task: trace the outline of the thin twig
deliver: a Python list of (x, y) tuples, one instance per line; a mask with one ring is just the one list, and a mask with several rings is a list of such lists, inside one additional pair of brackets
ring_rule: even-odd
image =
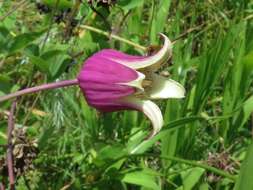
[(253, 14), (249, 15), (248, 16), (243, 19), (245, 20), (249, 20), (253, 19)]
[(14, 7), (12, 8), (14, 9), (9, 10), (6, 14), (0, 17), (0, 22), (4, 21), (8, 16), (15, 12), (15, 11), (23, 6), (27, 5), (29, 2), (30, 1), (24, 0), (22, 1)]
[(12, 132), (14, 128), (14, 114), (16, 107), (16, 100), (14, 100), (11, 107), (10, 114), (8, 119), (8, 123), (7, 138), (8, 145), (7, 150), (7, 158), (6, 156), (7, 162), (8, 172), (10, 185), (10, 189), (13, 190), (15, 189), (15, 179), (13, 165), (13, 157), (12, 153), (13, 149), (12, 142)]
[(25, 126), (27, 121), (30, 116), (30, 114), (31, 114), (33, 109), (36, 105), (38, 101), (41, 94), (41, 90), (37, 95), (34, 101), (33, 101), (32, 105), (28, 111), (28, 112), (24, 118), (22, 126)]
[(69, 189), (74, 182), (73, 179), (72, 181), (62, 187), (60, 190), (65, 190)]
[(109, 39), (110, 37), (116, 40), (118, 40), (134, 47), (137, 49), (144, 51), (146, 51), (149, 49), (144, 46), (138, 44), (129, 40), (124, 38), (117, 35), (111, 34), (110, 32), (106, 32), (97, 28), (91, 26), (85, 25), (80, 25), (80, 28), (94, 32), (108, 37)]
[(112, 30), (112, 34), (116, 35), (121, 32), (122, 27), (127, 19), (131, 12), (131, 10), (130, 10), (125, 14), (120, 22), (120, 23), (116, 28)]
[(189, 29), (186, 31), (182, 33), (174, 39), (173, 38), (172, 43), (174, 43), (180, 39), (186, 36), (191, 33), (199, 30), (203, 28), (202, 27), (206, 24), (204, 23), (202, 24)]

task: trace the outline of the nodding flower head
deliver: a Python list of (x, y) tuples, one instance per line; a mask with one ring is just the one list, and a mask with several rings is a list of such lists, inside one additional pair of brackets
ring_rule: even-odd
[(153, 99), (183, 98), (185, 93), (184, 87), (177, 82), (173, 80), (154, 74), (161, 66), (168, 61), (172, 54), (172, 45), (169, 39), (165, 35), (161, 34), (164, 39), (164, 45), (158, 52), (150, 56), (134, 56), (110, 49), (105, 49), (98, 52), (93, 55), (86, 60), (82, 69), (78, 77), (79, 85), (85, 97), (88, 104), (100, 111), (105, 112), (109, 112), (123, 110), (136, 110), (141, 111), (149, 118), (152, 123), (153, 129), (149, 137), (150, 138), (159, 132), (163, 124), (163, 118), (159, 107), (150, 100)]

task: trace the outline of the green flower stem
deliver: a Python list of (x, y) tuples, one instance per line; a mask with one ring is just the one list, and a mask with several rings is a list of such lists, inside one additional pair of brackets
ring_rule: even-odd
[[(155, 154), (148, 153), (145, 153), (141, 154), (135, 154), (125, 155), (113, 161), (114, 162), (116, 162), (122, 159), (127, 159), (130, 157), (150, 157), (159, 158), (167, 160), (169, 160), (185, 164), (193, 166), (202, 168), (220, 176), (226, 177), (226, 178), (230, 179), (235, 182), (237, 178), (237, 176), (230, 174), (222, 170), (208, 165), (203, 163), (201, 163), (197, 161), (191, 160), (187, 160), (180, 158), (172, 156), (162, 156)], [(111, 163), (110, 164), (111, 166)]]
[(28, 88), (15, 92), (14, 93), (2, 96), (0, 96), (0, 102), (1, 102), (18, 97), (28, 94), (29, 94), (33, 93), (50, 89), (62, 88), (63, 87), (75, 85), (78, 85), (78, 80), (76, 79), (72, 79), (74, 80), (68, 80), (56, 82), (48, 84), (44, 84), (42, 85), (29, 88)]
[(234, 181), (236, 181), (237, 177), (226, 172), (220, 169), (210, 166), (206, 164), (201, 163), (196, 161), (188, 160), (183, 159), (176, 157), (160, 156), (160, 158), (169, 160), (179, 162), (190, 165), (202, 168), (207, 170), (211, 172), (219, 175), (230, 179)]
[(118, 36), (114, 34), (107, 32), (104, 31), (91, 26), (85, 25), (81, 25), (80, 28), (87, 30), (92, 31), (97, 33), (108, 37), (109, 39), (110, 37), (114, 39), (125, 43), (143, 51), (147, 51), (147, 48), (146, 47), (133, 42), (124, 38)]
[(163, 156), (152, 154), (140, 154), (140, 156), (158, 157), (160, 157), (162, 159), (164, 159), (178, 162), (194, 166), (202, 168), (219, 175), (230, 179), (234, 181), (236, 181), (237, 177), (226, 172), (222, 170), (199, 162), (191, 160), (187, 160), (180, 158), (172, 156)]

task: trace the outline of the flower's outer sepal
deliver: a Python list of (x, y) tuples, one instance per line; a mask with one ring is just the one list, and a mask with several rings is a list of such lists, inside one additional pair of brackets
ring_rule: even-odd
[(149, 100), (142, 100), (138, 98), (131, 96), (127, 97), (126, 97), (121, 100), (120, 101), (129, 107), (131, 107), (136, 110), (143, 112), (149, 119), (151, 121), (153, 129), (151, 133), (149, 135), (147, 139), (150, 139), (158, 133), (161, 129), (163, 125), (163, 117), (161, 111), (157, 105), (151, 101)]
[(160, 99), (177, 98), (184, 98), (185, 96), (185, 90), (183, 86), (179, 83), (175, 81), (158, 75), (154, 73), (152, 75), (152, 84), (150, 89), (146, 91), (146, 93), (150, 99)]

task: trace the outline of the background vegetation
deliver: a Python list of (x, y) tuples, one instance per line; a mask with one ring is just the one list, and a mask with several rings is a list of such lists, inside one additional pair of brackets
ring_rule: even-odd
[[(253, 98), (252, 94), (253, 44), (253, 2), (249, 0), (141, 0), (94, 1), (90, 4), (85, 0), (43, 0), (39, 1), (25, 0), (5, 0), (0, 3), (0, 96), (23, 88), (64, 79), (75, 78), (85, 59), (95, 52), (105, 48), (114, 48), (131, 54), (142, 55), (159, 49), (160, 42), (157, 34), (161, 32), (169, 36), (174, 43), (172, 60), (159, 72), (178, 81), (185, 86), (188, 95), (182, 100), (171, 100), (158, 102), (166, 123), (161, 132), (150, 141), (144, 141), (150, 129), (150, 123), (142, 114), (132, 111), (104, 114), (98, 113), (87, 105), (79, 89), (75, 87), (54, 90), (22, 97), (18, 100), (15, 115), (15, 128), (12, 139), (16, 180), (16, 189), (116, 189), (139, 189), (143, 190), (154, 189), (198, 190), (219, 189), (253, 190), (253, 165), (252, 124)], [(6, 160), (7, 122), (11, 101), (0, 104), (0, 181), (6, 188), (9, 186)]]

